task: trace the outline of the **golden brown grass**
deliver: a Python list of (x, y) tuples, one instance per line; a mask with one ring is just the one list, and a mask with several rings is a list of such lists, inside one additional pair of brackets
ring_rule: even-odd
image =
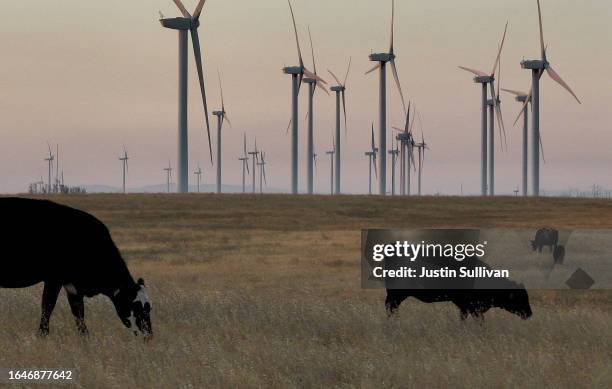
[(55, 200), (93, 213), (108, 225), (134, 276), (145, 276), (153, 303), (154, 340), (147, 344), (131, 336), (120, 324), (109, 301), (102, 296), (86, 301), (86, 318), (91, 334), (87, 340), (79, 338), (63, 295), (51, 323), (51, 336), (43, 340), (36, 337), (41, 287), (0, 291), (0, 367), (51, 367), (78, 368), (81, 388), (133, 387), (371, 387), (383, 385), (387, 387), (608, 387), (612, 379), (612, 293), (608, 291), (575, 292), (531, 291), (534, 316), (527, 322), (498, 309), (488, 313), (484, 327), (472, 321), (460, 322), (456, 308), (449, 304), (424, 304), (407, 300), (396, 320), (386, 320), (382, 290), (361, 290), (359, 274), (360, 229), (365, 228), (468, 227), (536, 227), (545, 224), (569, 228), (612, 228), (612, 201), (588, 200), (495, 198), (385, 198), (358, 196), (318, 197), (215, 195), (92, 195), (59, 197)]

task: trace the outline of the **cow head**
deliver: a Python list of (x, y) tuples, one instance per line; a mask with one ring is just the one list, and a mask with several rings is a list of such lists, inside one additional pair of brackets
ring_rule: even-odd
[(523, 319), (527, 319), (532, 316), (532, 311), (530, 306), (528, 294), (523, 284), (519, 284), (519, 288), (515, 289), (508, 289), (504, 299), (502, 308), (521, 317)]
[(126, 327), (133, 331), (135, 335), (143, 334), (145, 340), (149, 340), (153, 335), (150, 316), (151, 308), (151, 304), (146, 291), (145, 284), (143, 279), (139, 279), (137, 283), (131, 285), (126, 287), (120, 288), (114, 291), (112, 299), (120, 319)]

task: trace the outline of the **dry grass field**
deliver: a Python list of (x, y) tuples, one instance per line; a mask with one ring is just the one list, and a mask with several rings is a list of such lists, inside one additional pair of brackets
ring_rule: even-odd
[(360, 196), (318, 197), (271, 195), (90, 195), (57, 197), (57, 201), (93, 213), (108, 225), (134, 276), (145, 277), (153, 303), (152, 319), (156, 337), (149, 344), (132, 336), (120, 323), (110, 302), (104, 296), (86, 300), (86, 318), (91, 334), (86, 340), (78, 336), (63, 292), (51, 322), (51, 335), (46, 339), (37, 338), (41, 287), (17, 290), (0, 289), (0, 367), (77, 368), (79, 388), (174, 388), (241, 387), (284, 388), (370, 387), (609, 388), (612, 382), (612, 291), (530, 291), (534, 315), (528, 322), (499, 309), (490, 311), (483, 326), (473, 321), (460, 322), (457, 309), (450, 304), (425, 304), (409, 300), (402, 305), (398, 319), (388, 320), (384, 314), (384, 291), (360, 289), (360, 232), (361, 228), (490, 227), (535, 227), (546, 224), (562, 228), (612, 228), (612, 202), (599, 200), (494, 198), (384, 198)]

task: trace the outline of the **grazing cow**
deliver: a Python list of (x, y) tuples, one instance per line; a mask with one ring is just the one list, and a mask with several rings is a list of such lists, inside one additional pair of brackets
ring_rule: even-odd
[(385, 302), (386, 309), (389, 316), (393, 316), (397, 311), (401, 303), (408, 297), (413, 297), (425, 303), (442, 302), (452, 302), (459, 308), (461, 320), (465, 320), (469, 314), (478, 319), (484, 320), (484, 313), (494, 307), (500, 308), (517, 315), (524, 319), (528, 319), (532, 314), (531, 308), (529, 302), (528, 294), (523, 285), (513, 283), (512, 287), (519, 287), (516, 289), (387, 289), (387, 294)]
[[(532, 315), (528, 294), (524, 286), (506, 278), (496, 278), (454, 277), (446, 280), (442, 280), (438, 278), (424, 278), (397, 283), (393, 281), (387, 282), (387, 293), (385, 304), (388, 316), (393, 316), (397, 311), (401, 303), (408, 297), (413, 297), (425, 303), (442, 302), (452, 302), (460, 309), (460, 319), (465, 320), (470, 315), (477, 319), (484, 320), (484, 313), (494, 307), (500, 308), (526, 319)], [(430, 270), (444, 268), (457, 271), (462, 267), (468, 270), (482, 268), (490, 270), (489, 266), (479, 258), (471, 257), (461, 262), (454, 261), (441, 263), (439, 259), (421, 263), (417, 265), (418, 261), (409, 264), (401, 263), (409, 267), (424, 266)]]
[(540, 228), (535, 235), (535, 239), (530, 241), (531, 242), (532, 250), (534, 251), (537, 249), (541, 254), (543, 246), (549, 246), (552, 253), (558, 244), (559, 234), (557, 230), (550, 228)]
[(43, 282), (42, 311), (39, 333), (46, 336), (49, 331), (49, 320), (61, 289), (66, 291), (71, 310), (75, 318), (78, 331), (84, 335), (88, 333), (84, 320), (84, 298), (102, 294), (110, 298), (122, 323), (136, 334), (142, 333), (147, 340), (153, 335), (150, 317), (151, 306), (142, 278), (135, 282), (104, 224), (93, 216), (85, 212), (49, 201), (20, 198), (0, 198), (3, 246), (0, 256), (0, 288), (24, 288)]

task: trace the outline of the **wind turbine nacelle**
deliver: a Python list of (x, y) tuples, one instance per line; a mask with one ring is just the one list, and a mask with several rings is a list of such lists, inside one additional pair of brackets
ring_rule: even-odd
[(285, 67), (283, 68), (283, 72), (286, 74), (296, 75), (303, 74), (303, 68), (299, 66), (288, 66), (290, 67)]
[(487, 84), (495, 80), (494, 79), (494, 78), (490, 76), (478, 76), (473, 78), (475, 83)]
[(542, 70), (547, 68), (549, 64), (545, 61), (539, 60), (524, 60), (522, 61), (521, 62), (521, 66), (523, 69), (538, 70)]
[(388, 62), (394, 59), (395, 59), (395, 55), (391, 53), (374, 53), (369, 56), (370, 61), (379, 62)]
[(197, 27), (199, 24), (199, 22), (192, 23), (192, 19), (180, 17), (170, 18), (160, 19), (160, 23), (161, 23), (163, 27), (171, 29), (180, 30), (189, 30), (193, 27)]
[(336, 92), (341, 92), (345, 90), (345, 87), (341, 86), (332, 86), (330, 89), (331, 91)]

